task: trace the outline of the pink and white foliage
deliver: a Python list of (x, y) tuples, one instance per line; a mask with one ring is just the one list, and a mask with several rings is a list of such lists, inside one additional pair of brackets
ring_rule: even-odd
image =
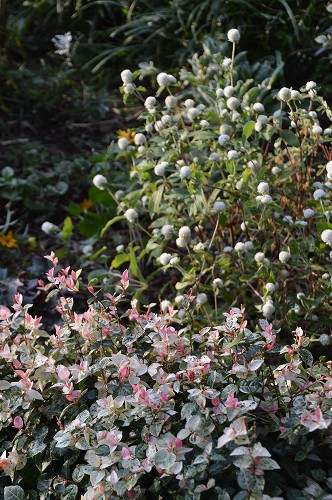
[[(260, 331), (254, 333), (248, 329), (243, 308), (224, 313), (225, 323), (198, 328), (187, 319), (180, 322), (168, 312), (159, 314), (152, 312), (153, 303), (145, 314), (130, 306), (123, 317), (125, 292), (131, 285), (127, 271), (121, 275), (119, 292), (103, 296), (90, 287), (88, 305), (79, 314), (75, 310), (75, 296), (80, 293), (79, 273), (67, 268), (58, 270), (58, 261), (53, 252), (48, 258), (54, 266), (47, 274), (49, 284), (43, 287), (51, 297), (58, 296), (58, 311), (61, 317), (50, 333), (42, 329), (42, 318), (31, 316), (20, 294), (16, 296), (12, 308), (1, 306), (0, 339), (0, 364), (3, 375), (0, 381), (0, 424), (10, 429), (12, 440), (0, 459), (0, 470), (6, 475), (18, 474), (26, 461), (33, 459), (36, 421), (47, 427), (48, 443), (39, 442), (39, 453), (46, 453), (52, 447), (65, 453), (78, 454), (75, 473), (83, 482), (82, 499), (121, 497), (134, 498), (140, 490), (141, 480), (151, 474), (163, 481), (172, 477), (185, 492), (194, 490), (199, 494), (210, 489), (214, 496), (217, 478), (206, 479), (213, 464), (219, 462), (222, 473), (232, 467), (252, 477), (263, 493), (264, 485), (257, 477), (263, 477), (268, 470), (279, 470), (281, 457), (275, 455), (268, 439), (270, 426), (279, 428), (279, 439), (292, 441), (299, 435), (326, 433), (331, 423), (332, 389), (329, 369), (318, 366), (322, 373), (313, 380), (313, 367), (304, 365), (303, 345), (308, 345), (308, 340), (300, 326), (296, 331), (293, 346), (278, 346), (277, 334), (266, 320), (260, 320)], [(195, 308), (190, 291), (186, 307)]]

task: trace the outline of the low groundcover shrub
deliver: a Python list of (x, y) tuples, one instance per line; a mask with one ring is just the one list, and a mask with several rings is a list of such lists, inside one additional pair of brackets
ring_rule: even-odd
[[(221, 322), (200, 328), (200, 298), (187, 289), (180, 306), (184, 312), (180, 320), (174, 307), (169, 305), (163, 313), (157, 304), (151, 303), (143, 312), (136, 309), (136, 301), (127, 302), (126, 291), (130, 285), (128, 271), (124, 271), (113, 293), (105, 293), (80, 283), (80, 272), (60, 267), (54, 252), (46, 258), (53, 264), (47, 275), (48, 284), (40, 280), (39, 287), (50, 306), (55, 300), (60, 319), (50, 331), (43, 330), (42, 317), (33, 317), (29, 312), (31, 304), (24, 305), (22, 296), (17, 293), (13, 307), (0, 306), (0, 349), (1, 377), (0, 416), (1, 428), (0, 488), (5, 499), (61, 498), (102, 499), (114, 498), (165, 498), (172, 493), (177, 499), (216, 498), (220, 499), (299, 498), (330, 498), (332, 485), (330, 424), (332, 395), (331, 362), (314, 359), (310, 351), (310, 341), (300, 326), (295, 329), (290, 345), (281, 344), (279, 334), (265, 318), (248, 328), (244, 308), (235, 308), (223, 313)], [(82, 307), (82, 297), (89, 297)]]

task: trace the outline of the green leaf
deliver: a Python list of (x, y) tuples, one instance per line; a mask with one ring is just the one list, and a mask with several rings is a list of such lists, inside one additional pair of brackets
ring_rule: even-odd
[(243, 129), (243, 133), (242, 135), (248, 140), (252, 133), (254, 129), (255, 125), (255, 121), (251, 121), (247, 122)]
[(109, 192), (105, 190), (101, 190), (93, 186), (91, 186), (88, 193), (89, 200), (97, 204), (100, 204), (106, 206), (114, 206), (114, 210), (115, 208), (115, 203)]
[(294, 458), (295, 461), (298, 462), (305, 460), (307, 457), (307, 453), (303, 450), (301, 450), (297, 452)]
[(78, 204), (70, 203), (68, 206), (68, 211), (72, 216), (76, 216), (80, 214), (81, 214), (82, 211)]
[(26, 500), (26, 496), (23, 489), (19, 486), (8, 486), (4, 488), (4, 500)]
[(63, 230), (63, 234), (64, 240), (68, 241), (70, 239), (72, 232), (73, 228), (73, 224), (71, 218), (68, 216), (67, 216), (64, 221)]
[(141, 282), (146, 283), (146, 282), (142, 274), (138, 265), (137, 259), (136, 256), (135, 251), (131, 246), (130, 251), (130, 270), (134, 277), (138, 278)]
[(299, 143), (298, 138), (295, 133), (289, 130), (282, 130), (281, 132), (281, 136), (285, 143), (290, 146), (294, 146), (299, 147)]
[(301, 349), (300, 354), (302, 359), (305, 364), (306, 365), (310, 367), (312, 366), (314, 360), (313, 356), (309, 350), (305, 349)]
[(159, 214), (160, 210), (160, 206), (164, 191), (164, 184), (161, 184), (152, 195), (150, 205), (150, 211), (153, 213)]
[(244, 184), (245, 182), (245, 185), (248, 181), (249, 176), (253, 174), (253, 170), (250, 168), (246, 168), (243, 172), (242, 176)]
[(244, 336), (243, 330), (242, 333), (241, 331), (234, 340), (225, 346), (225, 349), (228, 349), (237, 345), (240, 343)]
[(117, 216), (107, 222), (107, 223), (103, 228), (101, 232), (101, 236), (103, 236), (108, 229), (114, 224), (119, 221), (124, 219), (125, 218), (124, 215), (120, 215), (122, 216)]
[(120, 267), (123, 263), (127, 262), (130, 260), (128, 255), (124, 254), (119, 254), (112, 260), (111, 267), (112, 269), (116, 269)]

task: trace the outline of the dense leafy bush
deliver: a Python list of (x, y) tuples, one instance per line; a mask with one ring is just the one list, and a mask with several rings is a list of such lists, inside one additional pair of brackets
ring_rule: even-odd
[[(48, 12), (55, 29), (59, 26), (55, 13), (83, 20), (91, 8), (100, 18), (88, 34), (92, 43), (105, 33), (101, 20), (114, 7), (124, 25), (110, 30), (124, 46), (120, 51), (108, 48), (98, 59), (99, 65), (122, 53), (149, 56), (154, 41), (164, 65), (180, 46), (184, 59), (204, 40), (201, 49), (180, 70), (160, 72), (151, 61), (121, 72), (123, 95), (129, 119), (105, 151), (95, 151), (94, 138), (86, 133), (83, 150), (92, 149), (92, 156), (50, 158), (41, 143), (15, 137), (16, 152), (6, 154), (0, 177), (3, 222), (0, 226), (1, 265), (15, 267), (15, 257), (25, 269), (6, 281), (8, 268), (0, 268), (0, 496), (7, 500), (47, 498), (99, 500), (111, 498), (176, 498), (261, 499), (329, 499), (332, 491), (331, 446), (331, 337), (330, 330), (332, 254), (332, 193), (331, 110), (311, 76), (300, 85), (273, 90), (284, 69), (284, 58), (277, 54), (252, 63), (245, 52), (236, 53), (253, 29), (263, 18), (256, 2), (246, 3), (247, 28), (207, 37), (198, 26), (204, 17), (213, 29), (232, 17), (237, 1), (224, 4), (226, 18), (217, 17), (217, 1), (190, 2), (191, 14), (187, 17), (188, 1), (166, 2), (157, 19), (152, 3), (108, 2), (87, 2), (26, 1), (21, 14), (6, 23), (28, 36), (44, 27), (35, 22), (41, 12)], [(34, 111), (41, 130), (48, 112), (54, 109), (63, 140), (80, 111), (83, 121), (107, 117), (111, 101), (104, 89), (96, 93), (103, 72), (88, 86), (77, 64), (81, 56), (78, 33), (72, 36), (68, 20), (51, 36), (62, 67), (55, 69), (42, 59), (39, 75), (28, 65), (30, 51), (39, 55), (37, 46), (17, 43), (17, 60), (7, 60), (2, 76), (6, 88), (15, 92), (2, 100), (2, 108), (16, 125)], [(291, 43), (278, 24), (290, 20), (296, 37), (313, 39), (307, 22), (317, 2), (311, 1), (306, 12), (300, 0), (291, 8), (287, 1), (270, 2), (276, 39), (284, 49)], [(52, 244), (57, 249), (45, 258), (53, 264), (33, 301), (33, 280), (42, 268), (36, 254), (30, 267), (24, 253), (36, 251), (37, 247)], [(329, 32), (324, 19), (311, 18), (322, 34), (320, 55), (329, 54)], [(20, 109), (20, 85), (30, 82), (26, 100)], [(170, 32), (176, 32), (166, 55), (161, 41)], [(3, 57), (16, 53), (2, 36)], [(26, 299), (17, 290), (26, 276)], [(143, 125), (128, 129), (128, 122), (138, 119)], [(0, 12), (1, 35), (5, 34), (3, 8)], [(156, 27), (145, 23), (150, 15), (160, 24)], [(29, 120), (22, 121), (22, 128), (34, 130)], [(68, 262), (62, 270), (58, 263), (59, 256)], [(151, 37), (145, 45), (142, 41), (149, 30)], [(253, 42), (253, 57), (257, 59), (258, 49)], [(6, 296), (15, 294), (12, 307)]]
[[(278, 326), (292, 332), (300, 319), (307, 332), (318, 338), (329, 327), (331, 282), (330, 268), (331, 260), (329, 235), (332, 228), (330, 220), (330, 169), (331, 111), (320, 96), (315, 82), (309, 82), (299, 90), (281, 89), (278, 93), (270, 89), (277, 71), (269, 77), (261, 78), (267, 68), (247, 65), (241, 53), (235, 62), (220, 51), (212, 52), (207, 46), (205, 55), (191, 59), (192, 71), (184, 68), (179, 73), (179, 84), (173, 76), (162, 73), (157, 76), (158, 87), (157, 96), (144, 97), (145, 110), (140, 114), (146, 125), (139, 129), (131, 143), (127, 138), (120, 138), (114, 151), (109, 184), (105, 165), (94, 179), (96, 186), (105, 191), (118, 202), (118, 214), (107, 223), (102, 233), (105, 237), (121, 219), (126, 220), (129, 231), (115, 232), (118, 252), (110, 265), (114, 269), (130, 261), (132, 275), (142, 283), (136, 296), (148, 301), (150, 290), (159, 291), (160, 299), (181, 300), (174, 295), (189, 286), (207, 295), (206, 307), (214, 308), (218, 318), (218, 304), (225, 303), (229, 306), (244, 304), (251, 318), (262, 314), (267, 318), (274, 318)], [(139, 74), (126, 71), (122, 73), (126, 101), (136, 94), (135, 79)], [(127, 188), (116, 191), (123, 181), (124, 172), (130, 170)], [(106, 269), (101, 277), (108, 277)], [(181, 236), (184, 227), (187, 233)]]
[(178, 498), (197, 499), (203, 497), (247, 499), (269, 498), (286, 494), (288, 498), (329, 498), (325, 495), (331, 488), (331, 445), (327, 430), (331, 422), (331, 362), (315, 362), (308, 348), (310, 340), (298, 326), (289, 345), (280, 344), (277, 331), (264, 319), (252, 331), (248, 328), (243, 309), (231, 309), (216, 326), (211, 318), (209, 327), (201, 327), (199, 313), (204, 303), (201, 295), (185, 294), (181, 306), (184, 313), (181, 320), (177, 319), (177, 312), (171, 305), (166, 312), (159, 312), (156, 304), (150, 304), (145, 312), (139, 312), (133, 303), (127, 310), (125, 293), (130, 284), (126, 270), (115, 292), (102, 295), (88, 285), (89, 298), (86, 305), (77, 310), (76, 299), (80, 294), (79, 271), (60, 269), (54, 253), (47, 257), (53, 265), (47, 274), (48, 283), (39, 282), (40, 289), (48, 293), (47, 300), (57, 295), (57, 308), (62, 320), (52, 332), (42, 329), (42, 318), (29, 314), (30, 304), (23, 305), (21, 295), (17, 293), (12, 309), (0, 305), (1, 419), (2, 433), (0, 467), (3, 472), (0, 484), (5, 498), (59, 498), (106, 499), (114, 497), (127, 498), (158, 498), (173, 494)]

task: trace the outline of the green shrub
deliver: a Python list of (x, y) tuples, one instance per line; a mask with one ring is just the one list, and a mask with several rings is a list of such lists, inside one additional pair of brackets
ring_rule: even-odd
[[(122, 246), (110, 266), (115, 269), (127, 261), (131, 263), (131, 273), (141, 282), (140, 295), (145, 288), (145, 301), (151, 290), (160, 291), (161, 298), (176, 300), (174, 292), (191, 287), (198, 292), (207, 293), (216, 318), (220, 317), (219, 304), (239, 307), (244, 303), (251, 317), (262, 314), (287, 331), (292, 331), (300, 319), (307, 332), (316, 337), (329, 327), (331, 285), (329, 239), (320, 236), (331, 229), (329, 148), (331, 132), (329, 127), (331, 112), (326, 103), (319, 95), (317, 84), (311, 81), (298, 91), (284, 88), (278, 93), (270, 89), (279, 70), (266, 77), (268, 66), (249, 65), (240, 53), (235, 60), (225, 57), (225, 50), (214, 52), (206, 46), (205, 55), (191, 59), (192, 70), (180, 69), (178, 84), (173, 76), (163, 73), (156, 76), (159, 86), (156, 96), (147, 96), (141, 116), (146, 125), (139, 128), (132, 144), (125, 138), (119, 139), (111, 169), (109, 184), (102, 185), (118, 203), (118, 214), (106, 224), (101, 235), (111, 234), (112, 226), (127, 218), (130, 232), (123, 235)], [(127, 101), (140, 92), (135, 87), (139, 72), (124, 71), (122, 75), (124, 85), (122, 89)], [(117, 170), (121, 180), (125, 170), (130, 171), (126, 185), (118, 192)], [(178, 235), (182, 226), (190, 227), (190, 235), (185, 241)], [(216, 288), (213, 284), (216, 279), (223, 283)]]

